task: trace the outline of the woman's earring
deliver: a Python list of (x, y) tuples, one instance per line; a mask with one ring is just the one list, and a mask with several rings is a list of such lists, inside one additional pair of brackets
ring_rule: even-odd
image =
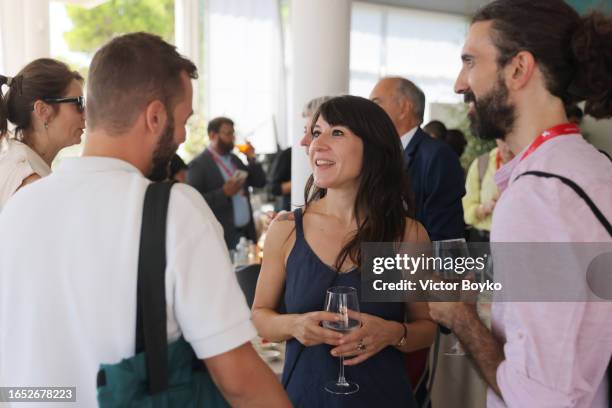
[(48, 129), (48, 123), (46, 122), (44, 122), (44, 128), (47, 129)]

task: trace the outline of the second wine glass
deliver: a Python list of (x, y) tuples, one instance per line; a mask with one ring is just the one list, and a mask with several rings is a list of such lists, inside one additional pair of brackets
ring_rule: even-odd
[[(461, 238), (459, 239), (452, 239), (437, 241), (433, 241), (434, 254), (437, 258), (445, 260), (448, 259), (453, 259), (466, 258), (470, 255), (467, 243), (465, 239)], [(453, 340), (450, 349), (444, 352), (445, 355), (450, 356), (465, 356), (465, 353), (458, 338), (447, 328), (443, 326), (439, 326), (441, 333), (451, 336)], [(459, 282), (464, 279), (463, 274), (458, 274), (454, 269), (448, 270), (442, 266), (438, 272), (439, 276), (445, 280), (451, 282)], [(457, 263), (454, 261), (453, 265)]]

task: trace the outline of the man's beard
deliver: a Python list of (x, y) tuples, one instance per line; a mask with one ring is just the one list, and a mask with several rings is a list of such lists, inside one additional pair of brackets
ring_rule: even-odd
[(232, 141), (228, 142), (223, 141), (219, 136), (219, 138), (217, 142), (217, 147), (220, 151), (219, 153), (224, 154), (222, 155), (228, 154), (232, 151), (234, 147), (234, 143)]
[(491, 91), (477, 100), (472, 92), (466, 92), (464, 96), (464, 102), (474, 101), (474, 111), (467, 113), (471, 123), (470, 128), (475, 135), (483, 140), (505, 139), (506, 135), (512, 131), (515, 120), (515, 107), (508, 102), (508, 89), (500, 75), (497, 82)]
[(152, 168), (149, 178), (153, 181), (161, 181), (166, 180), (169, 176), (169, 164), (172, 157), (175, 154), (178, 147), (174, 142), (174, 121), (172, 117), (169, 117), (168, 123), (164, 131), (161, 136), (153, 155)]

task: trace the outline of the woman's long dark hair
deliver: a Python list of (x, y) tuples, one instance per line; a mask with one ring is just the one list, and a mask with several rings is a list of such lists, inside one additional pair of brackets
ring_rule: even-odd
[[(335, 267), (339, 272), (347, 257), (357, 266), (361, 266), (361, 244), (367, 242), (402, 242), (406, 225), (406, 217), (414, 217), (414, 208), (408, 175), (405, 170), (400, 138), (390, 118), (381, 107), (368, 99), (348, 95), (334, 98), (322, 104), (313, 117), (312, 128), (320, 116), (331, 126), (343, 126), (348, 128), (363, 141), (363, 158), (357, 194), (353, 209), (356, 219), (357, 231), (344, 246), (336, 258)], [(305, 187), (305, 213), (312, 202), (326, 196), (326, 189), (315, 186), (312, 174)]]

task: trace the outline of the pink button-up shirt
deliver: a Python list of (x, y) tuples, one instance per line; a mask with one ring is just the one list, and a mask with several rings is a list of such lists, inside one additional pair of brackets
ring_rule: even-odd
[[(492, 305), (492, 329), (495, 336), (504, 343), (505, 359), (498, 368), (496, 377), (504, 401), (489, 389), (487, 407), (551, 408), (576, 407), (608, 407), (608, 397), (606, 368), (612, 355), (612, 302), (506, 302)], [(567, 135), (548, 140), (521, 162), (521, 153), (499, 170), (495, 178), (501, 195), (494, 212), (491, 235), (491, 242), (612, 242), (612, 239), (584, 201), (570, 188), (557, 179), (525, 176), (515, 181), (516, 177), (526, 171), (537, 170), (561, 175), (575, 182), (586, 192), (608, 220), (612, 222), (612, 162), (589, 144), (579, 135)], [(503, 274), (513, 271), (498, 271)]]

